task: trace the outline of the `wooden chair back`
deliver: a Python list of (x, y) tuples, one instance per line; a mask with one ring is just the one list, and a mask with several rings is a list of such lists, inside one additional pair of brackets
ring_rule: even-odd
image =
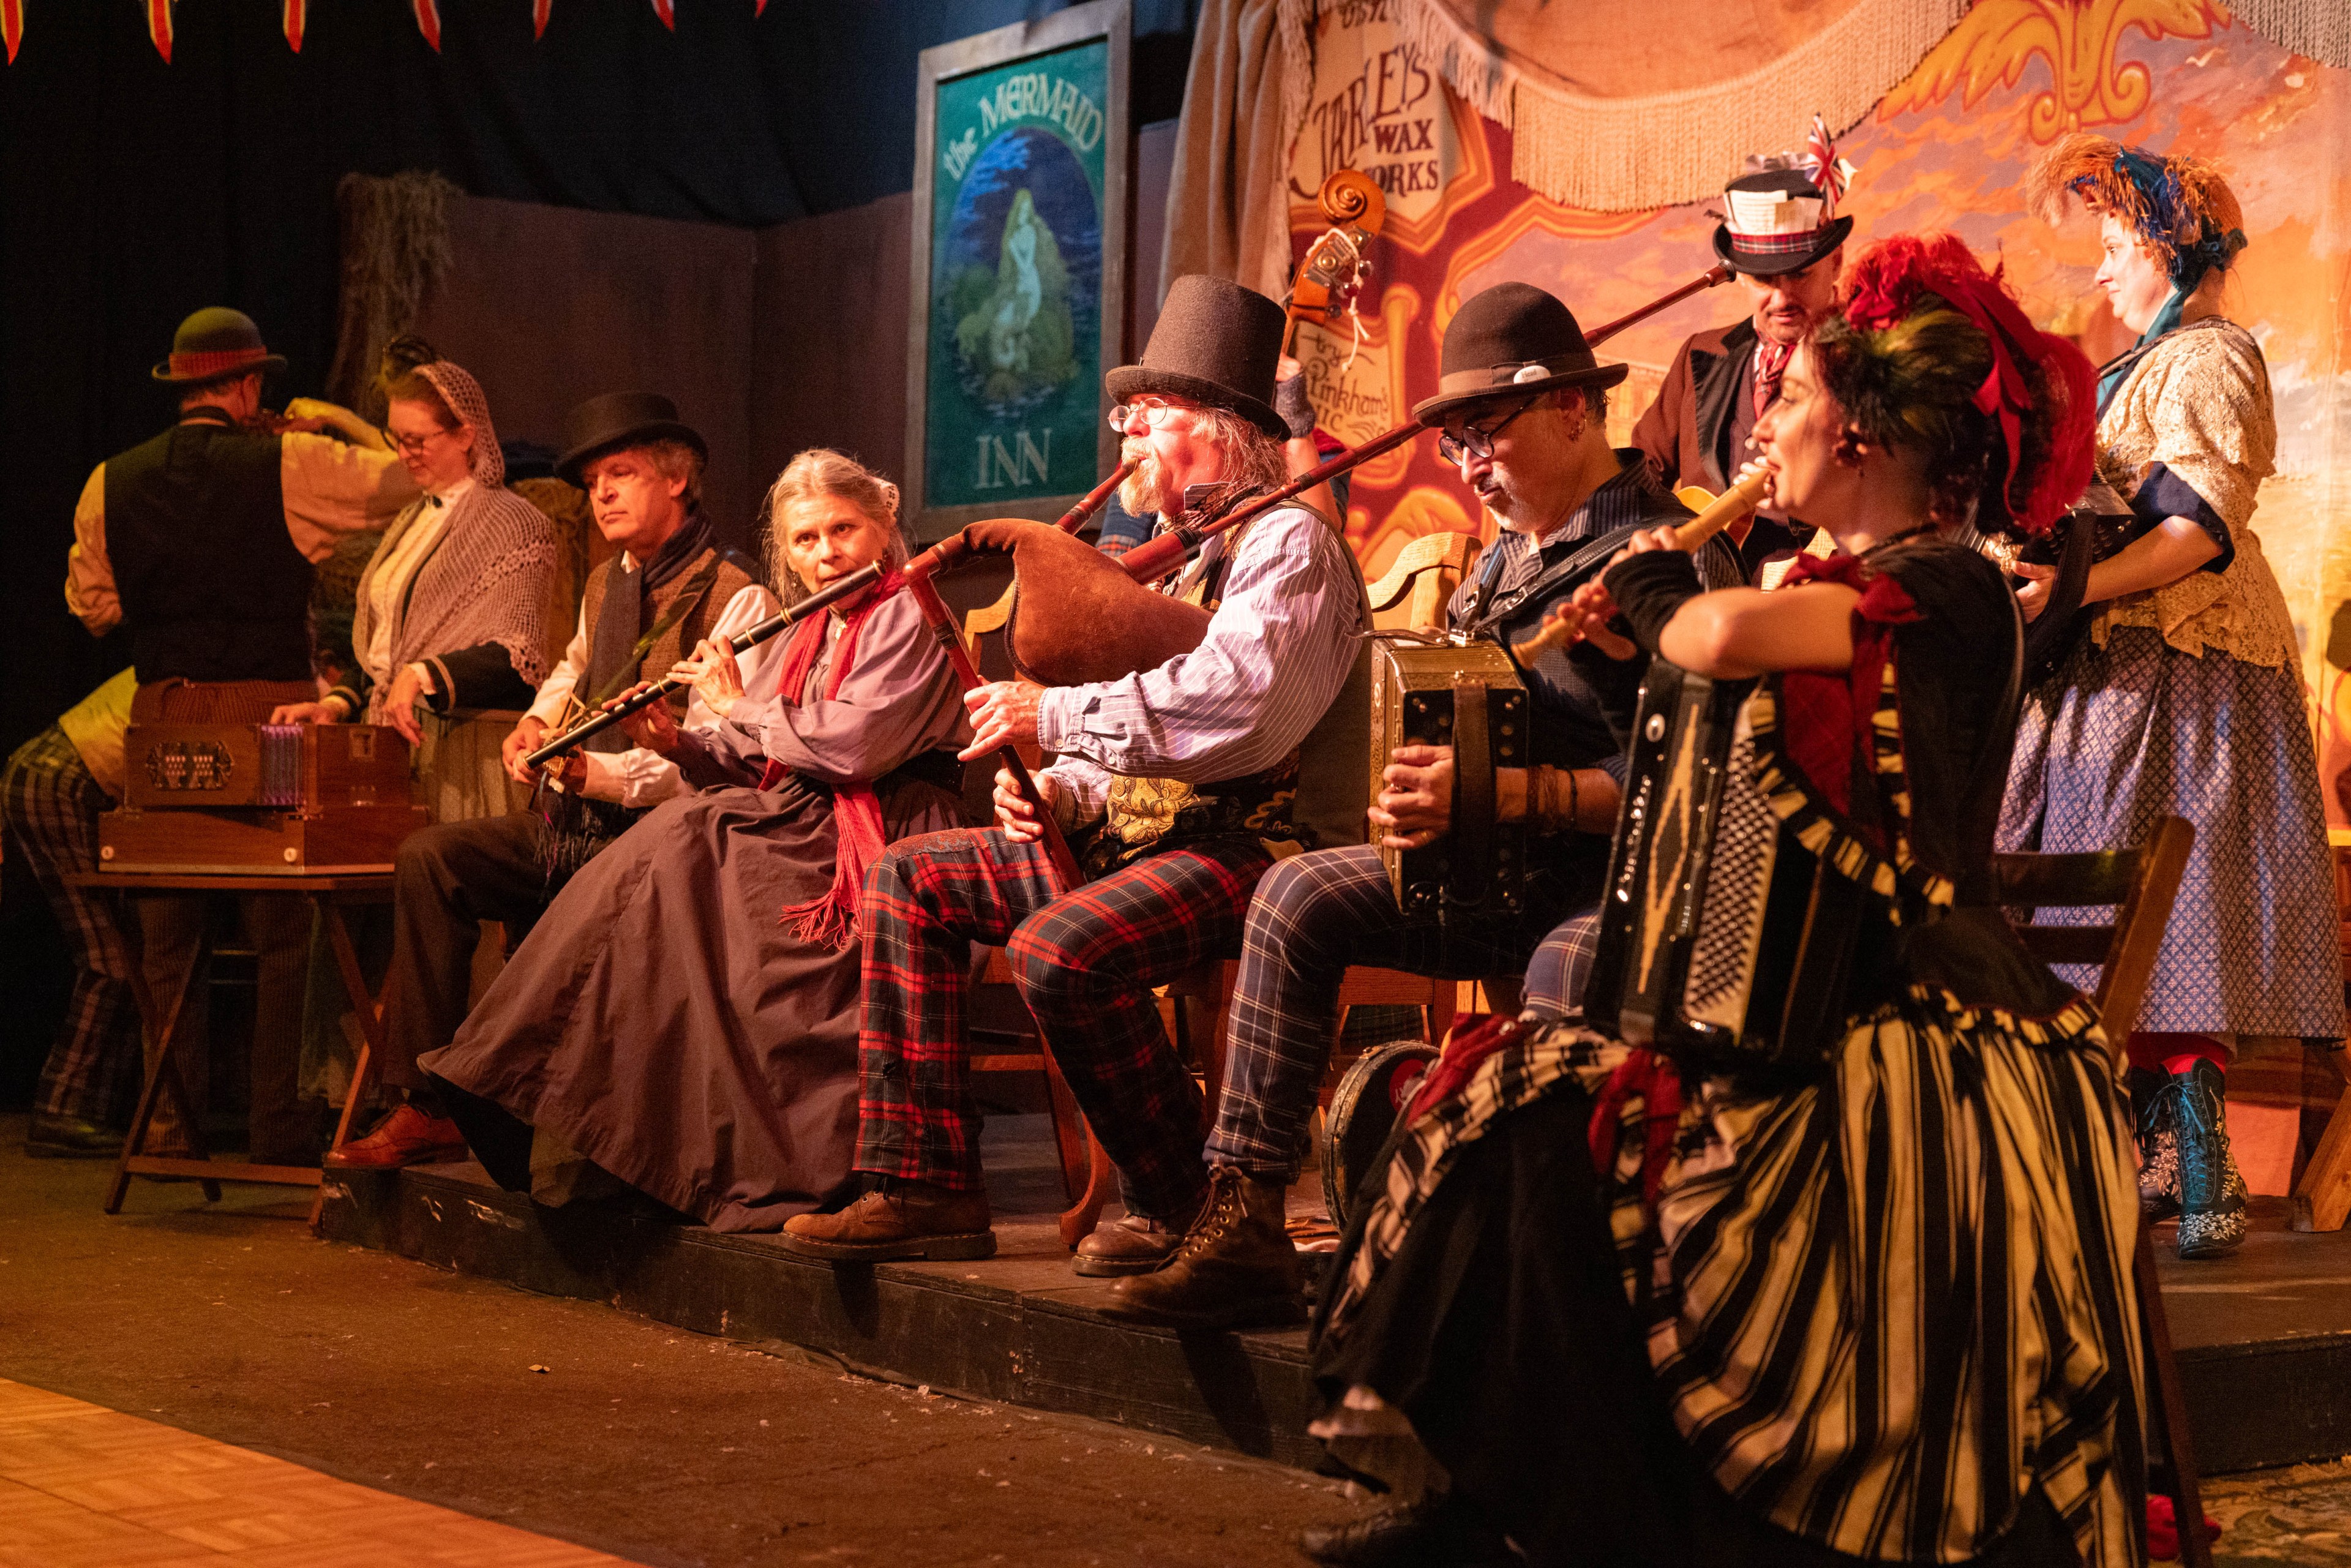
[[(2116, 1061), (2120, 1061), (2142, 1004), (2194, 838), (2193, 826), (2177, 817), (2164, 817), (2142, 843), (2130, 849), (2069, 854), (2004, 854), (1994, 859), (2004, 903), (2012, 909), (2113, 906), (2116, 918), (2107, 925), (2022, 925), (2017, 928), (2027, 947), (2044, 963), (2102, 966), (2095, 998)], [(2153, 1239), (2142, 1215), (2133, 1266), (2148, 1366), (2171, 1464), (2173, 1501), (2181, 1563), (2189, 1568), (2212, 1568), (2211, 1548), (2201, 1529), (2200, 1480), (2189, 1435), (2185, 1401), (2154, 1263)]]
[(1367, 586), (1371, 605), (1374, 612), (1388, 611), (1410, 595), (1406, 625), (1413, 629), (1439, 627), (1445, 622), (1447, 605), (1483, 548), (1478, 536), (1456, 531), (1441, 531), (1422, 536), (1406, 543), (1381, 580)]
[(2128, 849), (2064, 854), (2014, 853), (1994, 857), (2003, 904), (2012, 909), (2114, 906), (2115, 919), (2104, 925), (2024, 925), (2017, 928), (2028, 949), (2047, 965), (2100, 965), (2101, 977), (2094, 996), (2111, 1047), (2118, 1057), (2140, 1009), (2194, 838), (2193, 826), (2179, 817), (2165, 817), (2141, 844)]

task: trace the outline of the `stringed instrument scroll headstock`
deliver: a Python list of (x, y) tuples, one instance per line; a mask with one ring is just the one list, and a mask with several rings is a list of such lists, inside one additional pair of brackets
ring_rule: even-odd
[(1353, 316), (1354, 295), (1370, 272), (1364, 250), (1384, 225), (1385, 195), (1369, 176), (1355, 169), (1340, 169), (1326, 178), (1318, 193), (1318, 204), (1331, 226), (1311, 245), (1301, 262), (1284, 308), (1288, 318), (1282, 350), (1286, 356), (1293, 352), (1298, 327), (1308, 319), (1327, 326), (1333, 312), (1343, 308)]

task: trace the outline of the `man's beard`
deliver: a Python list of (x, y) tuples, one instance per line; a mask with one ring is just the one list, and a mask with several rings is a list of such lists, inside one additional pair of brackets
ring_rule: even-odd
[(1128, 515), (1140, 518), (1159, 516), (1165, 509), (1165, 472), (1157, 455), (1146, 450), (1136, 455), (1138, 465), (1119, 486), (1117, 497), (1122, 507)]

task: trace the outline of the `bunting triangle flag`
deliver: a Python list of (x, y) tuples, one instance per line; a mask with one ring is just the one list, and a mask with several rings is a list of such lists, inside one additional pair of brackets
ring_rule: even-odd
[(4, 43), (7, 60), (12, 65), (20, 46), (23, 28), (23, 0), (0, 0), (0, 43)]
[(534, 38), (543, 37), (550, 16), (552, 0), (533, 0)]
[(148, 27), (152, 43), (166, 64), (171, 61), (172, 42), (172, 0), (145, 0)]
[(282, 23), (284, 34), (292, 50), (298, 55), (301, 49), (307, 21), (308, 0), (282, 0)]
[(653, 6), (657, 16), (666, 28), (674, 32), (674, 0), (652, 0)]
[(768, 0), (755, 0), (755, 19), (762, 16)]
[(436, 53), (441, 49), (441, 22), (436, 0), (411, 0), (412, 7), (421, 32), (430, 47)]

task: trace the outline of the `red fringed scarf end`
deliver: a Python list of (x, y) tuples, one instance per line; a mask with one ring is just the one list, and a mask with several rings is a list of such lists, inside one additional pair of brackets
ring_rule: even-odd
[(1645, 1211), (1654, 1218), (1675, 1144), (1684, 1103), (1682, 1082), (1670, 1061), (1647, 1050), (1635, 1049), (1618, 1064), (1597, 1098), (1589, 1126), (1588, 1139), (1596, 1174), (1605, 1182), (1614, 1170), (1622, 1115), (1631, 1099), (1640, 1098), (1645, 1139), (1640, 1176)]

